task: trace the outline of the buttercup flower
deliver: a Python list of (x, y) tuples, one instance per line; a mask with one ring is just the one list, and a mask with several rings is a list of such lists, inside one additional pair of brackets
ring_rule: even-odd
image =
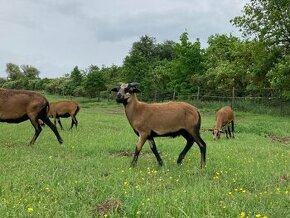
[(27, 210), (30, 214), (31, 213), (33, 212), (33, 208), (32, 207), (28, 207)]

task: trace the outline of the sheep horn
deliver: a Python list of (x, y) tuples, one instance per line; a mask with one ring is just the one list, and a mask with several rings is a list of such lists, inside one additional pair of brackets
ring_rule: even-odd
[(135, 87), (140, 85), (140, 83), (136, 82), (132, 82), (128, 84), (132, 87)]

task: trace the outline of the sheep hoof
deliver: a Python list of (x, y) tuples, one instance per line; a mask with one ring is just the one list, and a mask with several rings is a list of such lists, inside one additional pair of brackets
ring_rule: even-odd
[(137, 163), (134, 161), (131, 162), (131, 167), (134, 167), (132, 168), (136, 167)]
[(182, 158), (178, 158), (177, 163), (179, 165), (181, 165), (183, 160)]

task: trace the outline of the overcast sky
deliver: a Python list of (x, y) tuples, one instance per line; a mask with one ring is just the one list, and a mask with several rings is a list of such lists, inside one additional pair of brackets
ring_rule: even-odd
[(241, 10), (248, 0), (142, 0), (107, 0), (103, 1), (93, 0), (0, 0), (0, 77), (6, 77), (6, 63), (10, 62), (18, 65), (29, 64), (40, 70), (40, 77), (56, 78), (71, 72), (75, 65), (83, 70), (92, 64), (100, 66), (104, 65), (109, 66), (113, 64), (120, 65), (132, 46), (133, 42), (137, 41), (145, 34), (155, 38), (159, 44), (168, 39), (179, 43), (179, 37), (184, 30), (189, 33), (190, 41), (194, 41), (198, 37), (205, 48), (208, 37), (217, 33), (239, 35), (238, 29), (230, 24), (230, 19), (241, 14)]

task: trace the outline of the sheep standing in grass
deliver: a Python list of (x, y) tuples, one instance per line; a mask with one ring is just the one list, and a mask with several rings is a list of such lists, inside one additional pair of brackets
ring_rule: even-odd
[(39, 120), (48, 125), (54, 133), (60, 143), (64, 142), (63, 141), (59, 134), (55, 125), (49, 120), (48, 116), (49, 104), (46, 98), (40, 94), (35, 92), (23, 90), (1, 89), (0, 87), (0, 122), (15, 123), (19, 123), (25, 121), (29, 119), (31, 123), (35, 129), (35, 133), (31, 141), (30, 140), (30, 145), (34, 144), (39, 135), (42, 130), (40, 125)]
[(181, 135), (185, 138), (187, 142), (185, 147), (180, 154), (177, 160), (177, 164), (181, 164), (185, 156), (195, 141), (197, 143), (200, 149), (201, 157), (201, 168), (205, 166), (206, 162), (206, 144), (200, 136), (200, 132), (201, 118), (198, 109), (188, 103), (182, 102), (177, 102), (157, 103), (149, 104), (138, 101), (136, 93), (141, 92), (136, 88), (139, 84), (134, 82), (132, 83), (123, 83), (110, 91), (117, 92), (116, 101), (119, 103), (123, 103), (128, 121), (139, 138), (131, 164), (133, 166), (136, 166), (139, 154), (146, 140), (149, 142), (151, 149), (155, 156), (160, 166), (162, 166), (163, 162), (158, 152), (154, 139), (154, 137), (169, 136), (174, 137)]
[[(228, 135), (234, 138), (234, 113), (231, 107), (230, 106), (226, 106), (224, 107), (223, 107), (219, 110), (216, 113), (216, 124), (214, 130), (213, 128), (213, 133), (214, 139), (219, 139), (220, 137), (220, 133), (224, 132), (222, 130), (223, 127), (225, 130), (226, 136), (228, 139)], [(231, 127), (230, 129), (230, 125), (231, 123)]]
[(62, 130), (63, 128), (63, 127), (61, 123), (60, 118), (64, 118), (71, 117), (71, 125), (70, 130), (75, 125), (76, 128), (78, 124), (78, 119), (77, 121), (76, 116), (80, 109), (80, 107), (78, 103), (74, 101), (68, 100), (64, 100), (66, 101), (50, 102), (50, 109), (48, 113), (49, 117), (54, 118), (54, 123), (56, 126), (56, 120), (57, 120)]

